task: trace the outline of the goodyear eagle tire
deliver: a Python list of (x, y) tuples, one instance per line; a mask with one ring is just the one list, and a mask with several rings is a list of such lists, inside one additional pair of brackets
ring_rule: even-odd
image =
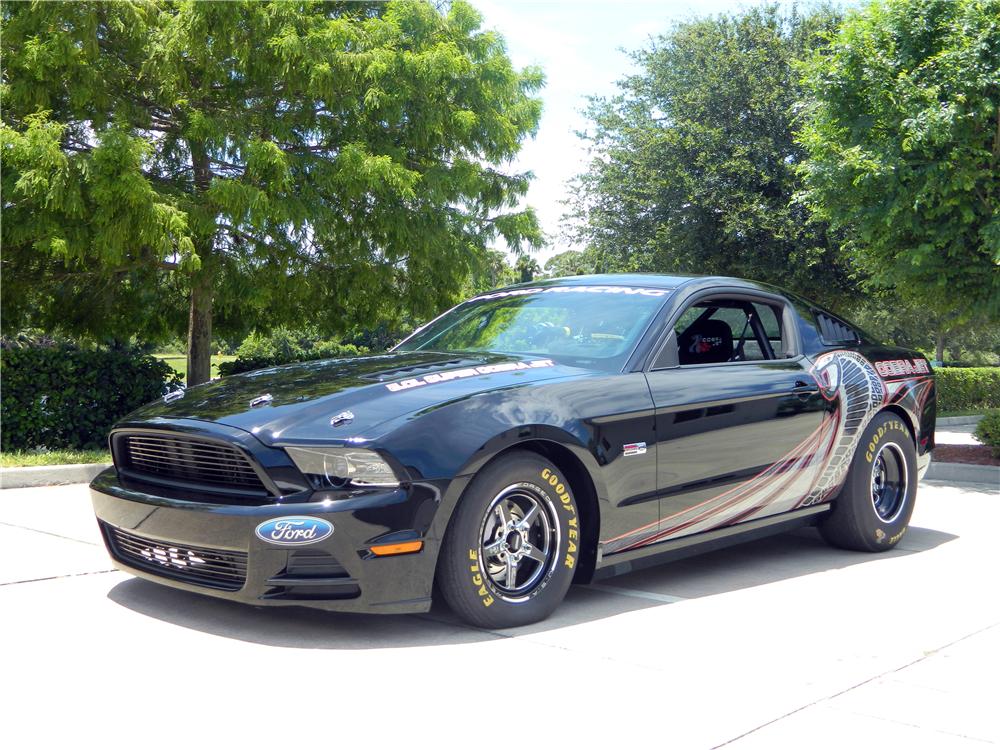
[(536, 454), (517, 450), (484, 467), (465, 490), (445, 535), (438, 566), (438, 587), (452, 610), (464, 621), (482, 628), (507, 628), (533, 623), (548, 617), (563, 599), (571, 583), (577, 562), (580, 534), (577, 506), (571, 489), (555, 465)]
[(832, 545), (853, 550), (878, 552), (893, 548), (903, 537), (913, 511), (917, 487), (917, 472), (914, 442), (910, 429), (898, 415), (884, 412), (876, 415), (866, 429), (856, 450), (842, 492), (833, 502), (833, 509), (819, 527), (824, 537)]

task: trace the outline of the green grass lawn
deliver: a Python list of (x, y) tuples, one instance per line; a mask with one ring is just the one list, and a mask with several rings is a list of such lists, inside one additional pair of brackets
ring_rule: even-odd
[(105, 450), (56, 450), (47, 452), (31, 451), (7, 451), (0, 454), (0, 467), (7, 468), (30, 466), (39, 466), (69, 464), (100, 463), (111, 463), (111, 457), (109, 452)]
[[(180, 374), (182, 379), (186, 378), (187, 366), (187, 360), (186, 355), (182, 354), (166, 353), (155, 353), (154, 356), (164, 361)], [(211, 373), (212, 377), (219, 377), (218, 366), (221, 362), (231, 361), (237, 358), (233, 355), (213, 355), (211, 359), (212, 366)]]

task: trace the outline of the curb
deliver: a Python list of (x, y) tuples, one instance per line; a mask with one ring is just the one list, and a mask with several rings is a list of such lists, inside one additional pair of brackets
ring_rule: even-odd
[(114, 464), (108, 463), (98, 464), (77, 464), (5, 468), (0, 471), (0, 489), (7, 489), (81, 483), (88, 483), (102, 471)]
[(937, 419), (935, 424), (939, 427), (970, 426), (977, 425), (983, 419), (983, 415), (968, 415), (970, 416), (942, 417)]
[(988, 484), (1000, 490), (1000, 466), (989, 466), (981, 465), (932, 461), (924, 478), (928, 480), (947, 481), (962, 483), (975, 483)]

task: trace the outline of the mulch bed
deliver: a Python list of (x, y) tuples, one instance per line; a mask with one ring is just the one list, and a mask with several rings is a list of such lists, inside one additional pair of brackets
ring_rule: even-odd
[(933, 451), (933, 462), (942, 462), (996, 466), (1000, 466), (1000, 459), (994, 456), (990, 447), (981, 445), (942, 445), (938, 444)]

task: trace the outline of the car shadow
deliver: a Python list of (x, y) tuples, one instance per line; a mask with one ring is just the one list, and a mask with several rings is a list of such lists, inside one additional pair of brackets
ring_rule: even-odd
[(954, 535), (927, 528), (911, 527), (902, 543), (892, 551), (878, 555), (834, 549), (826, 545), (814, 529), (805, 529), (598, 581), (595, 586), (574, 585), (554, 615), (540, 623), (504, 631), (483, 630), (462, 623), (442, 604), (436, 603), (428, 614), (394, 616), (328, 612), (300, 607), (254, 607), (178, 590), (133, 577), (116, 585), (107, 593), (110, 600), (139, 614), (210, 635), (283, 648), (351, 650), (459, 645), (544, 632), (650, 608), (669, 606), (673, 601), (711, 596), (800, 577), (927, 551), (958, 538)]

